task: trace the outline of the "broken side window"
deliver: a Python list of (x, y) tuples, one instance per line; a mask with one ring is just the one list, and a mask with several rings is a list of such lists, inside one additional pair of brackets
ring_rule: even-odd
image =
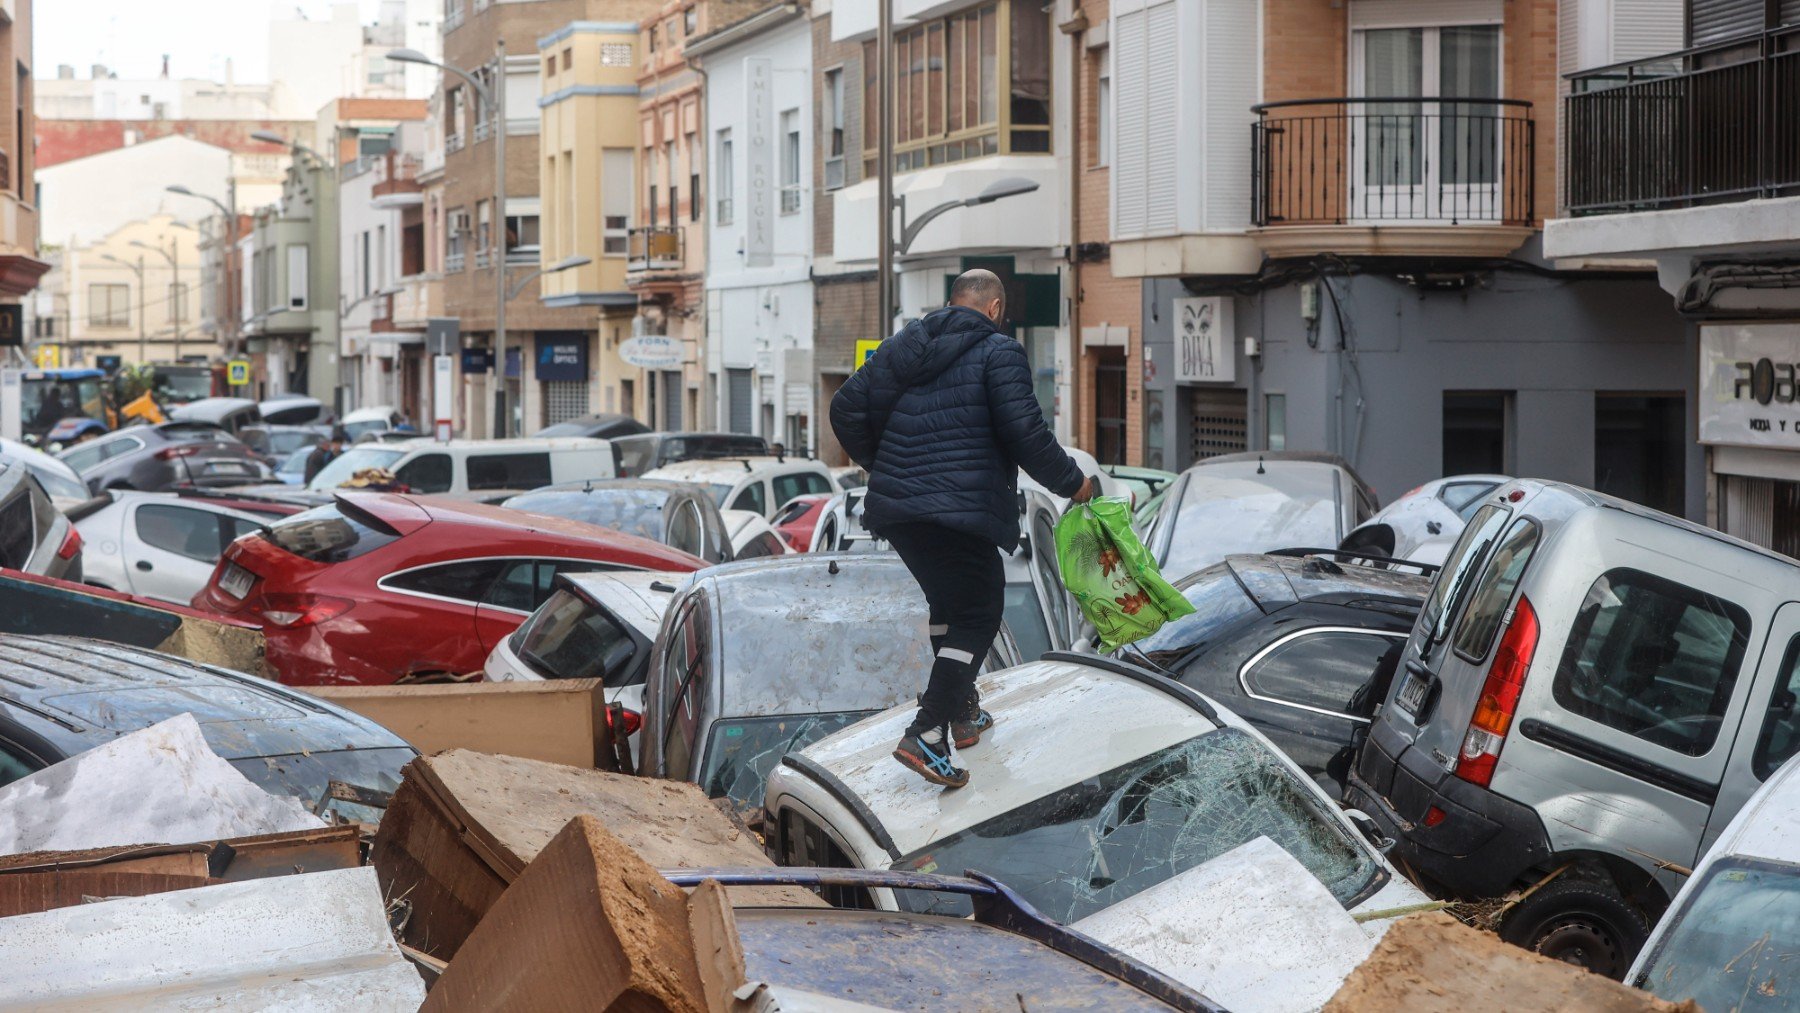
[(697, 779), (711, 798), (728, 798), (742, 811), (763, 805), (767, 775), (785, 754), (801, 749), (876, 712), (864, 710), (814, 715), (721, 719), (712, 726), (703, 776)]
[[(1383, 871), (1309, 788), (1252, 735), (1227, 727), (1157, 751), (954, 834), (896, 862), (894, 869), (958, 875), (969, 869), (983, 871), (1016, 890), (1042, 913), (1065, 924), (1075, 922), (1261, 836), (1271, 838), (1320, 880), (1346, 907), (1367, 894)], [(968, 914), (967, 897), (901, 892), (899, 901), (913, 911)]]

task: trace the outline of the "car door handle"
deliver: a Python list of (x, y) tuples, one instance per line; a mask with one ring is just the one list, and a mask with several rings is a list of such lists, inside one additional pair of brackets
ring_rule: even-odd
[(147, 560), (140, 560), (135, 563), (135, 568), (140, 571), (149, 572), (154, 569), (153, 564)]

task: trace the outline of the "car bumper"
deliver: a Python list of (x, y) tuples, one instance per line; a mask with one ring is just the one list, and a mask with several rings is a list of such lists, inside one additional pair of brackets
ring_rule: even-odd
[(1495, 896), (1509, 889), (1527, 870), (1546, 861), (1552, 853), (1545, 828), (1534, 810), (1452, 775), (1415, 748), (1380, 719), (1373, 726), (1355, 768), (1349, 774), (1346, 803), (1367, 813), (1397, 843), (1391, 855), (1453, 893), (1474, 897)]

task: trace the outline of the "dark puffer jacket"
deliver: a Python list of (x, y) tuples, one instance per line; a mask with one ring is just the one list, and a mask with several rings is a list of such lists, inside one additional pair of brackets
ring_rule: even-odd
[(832, 399), (830, 418), (840, 445), (870, 474), (864, 521), (869, 530), (880, 535), (886, 525), (924, 521), (987, 538), (1010, 553), (1019, 542), (1016, 470), (1021, 469), (1048, 489), (1066, 498), (1080, 490), (1084, 477), (1077, 463), (1061, 448), (1046, 423), (1035, 396), (1027, 358), (1019, 341), (997, 332), (986, 315), (967, 307), (951, 306), (912, 322), (880, 348)]

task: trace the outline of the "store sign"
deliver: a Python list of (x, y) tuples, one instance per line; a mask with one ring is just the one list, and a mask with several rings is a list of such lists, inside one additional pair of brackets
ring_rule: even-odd
[(491, 371), (494, 365), (494, 356), (492, 350), (487, 348), (465, 348), (460, 350), (461, 370), (464, 374), (479, 374)]
[(1174, 377), (1175, 383), (1214, 382), (1231, 382), (1235, 380), (1235, 338), (1232, 300), (1228, 296), (1173, 299), (1174, 344), (1175, 348)]
[(679, 367), (683, 362), (683, 347), (680, 341), (665, 336), (647, 335), (628, 339), (620, 344), (618, 351), (621, 359), (628, 365), (645, 369), (667, 369)]
[(1698, 422), (1700, 443), (1800, 449), (1800, 324), (1702, 326), (1700, 344)]
[(541, 382), (580, 381), (585, 382), (588, 378), (587, 359), (587, 339), (584, 334), (564, 335), (549, 335), (539, 334), (536, 339), (535, 378)]
[(749, 267), (765, 267), (773, 265), (774, 192), (773, 171), (773, 70), (771, 57), (747, 57), (744, 61), (747, 207), (744, 216), (746, 231), (744, 244), (745, 264)]

